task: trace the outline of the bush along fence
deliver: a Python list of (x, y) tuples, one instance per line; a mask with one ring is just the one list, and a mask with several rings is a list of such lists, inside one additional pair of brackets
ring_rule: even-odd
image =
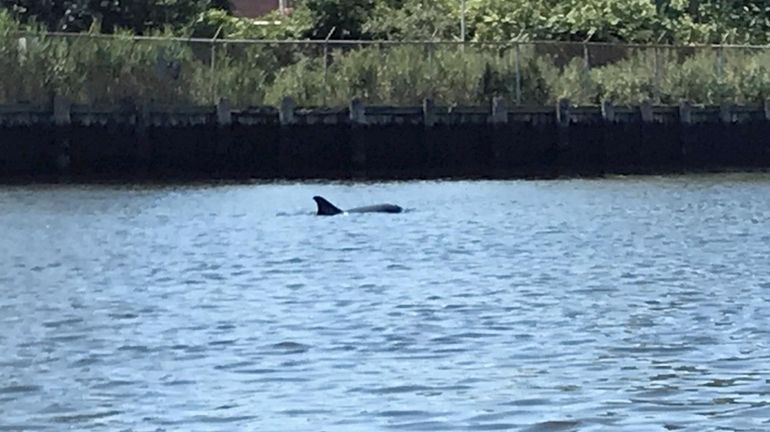
[(683, 99), (699, 104), (756, 104), (770, 97), (770, 48), (751, 46), (680, 46), (550, 42), (464, 43), (450, 42), (206, 40), (119, 35), (28, 33), (12, 22), (0, 22), (0, 103), (46, 103), (52, 94), (62, 95), (80, 104), (118, 104), (132, 101), (182, 105), (214, 104), (225, 97), (236, 107), (278, 105), (284, 96), (291, 96), (302, 106), (344, 106), (354, 97), (361, 97), (367, 105), (416, 106), (428, 97), (443, 105), (485, 105), (492, 97), (503, 97), (509, 105), (551, 106), (560, 98), (569, 98), (575, 105), (599, 104), (604, 100), (637, 105), (648, 99), (661, 104), (676, 104)]
[(636, 173), (672, 173), (692, 170), (770, 168), (770, 101), (752, 105), (696, 105), (686, 102), (675, 105), (660, 105), (648, 100), (636, 107), (610, 103), (580, 107), (563, 98), (548, 106), (528, 107), (509, 104), (504, 97), (494, 97), (490, 103), (473, 107), (438, 105), (426, 98), (419, 106), (366, 105), (362, 98), (355, 98), (342, 108), (303, 108), (291, 97), (283, 97), (277, 107), (236, 108), (225, 98), (216, 105), (197, 106), (127, 103), (109, 106), (73, 104), (70, 98), (56, 97), (46, 106), (22, 104), (0, 106), (0, 180), (9, 181), (68, 179), (98, 179), (117, 180), (172, 178), (222, 179), (269, 178), (385, 179), (463, 177), (507, 178)]

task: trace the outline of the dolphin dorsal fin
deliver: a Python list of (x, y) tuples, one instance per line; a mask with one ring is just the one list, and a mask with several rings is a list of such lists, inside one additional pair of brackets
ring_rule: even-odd
[(343, 211), (329, 202), (329, 201), (324, 198), (316, 195), (313, 199), (317, 204), (318, 210), (317, 215), (335, 215), (343, 213)]

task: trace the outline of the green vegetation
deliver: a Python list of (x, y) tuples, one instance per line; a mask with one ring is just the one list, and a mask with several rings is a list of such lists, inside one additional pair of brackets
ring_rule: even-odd
[(148, 31), (170, 28), (183, 31), (183, 27), (190, 23), (195, 16), (211, 8), (229, 9), (229, 0), (127, 0), (0, 0), (0, 5), (22, 22), (39, 24), (52, 31), (78, 32), (93, 29), (110, 34), (124, 28), (140, 35)]
[[(466, 0), (466, 15), (469, 38), (479, 41), (546, 40), (607, 42), (670, 43), (680, 44), (701, 43), (764, 44), (770, 42), (770, 3), (764, 0), (479, 0)], [(323, 38), (328, 34), (327, 29), (336, 28), (335, 38), (410, 39), (433, 39), (450, 40), (459, 38), (460, 0), (304, 0), (297, 9), (313, 17), (305, 36)]]
[[(595, 104), (606, 98), (626, 105), (650, 99), (668, 104), (687, 99), (697, 103), (758, 102), (770, 97), (770, 51), (757, 48), (627, 47), (616, 42), (741, 42), (764, 43), (770, 40), (770, 7), (759, 1), (663, 0), (467, 0), (468, 35), (477, 44), (395, 44), (399, 40), (455, 41), (458, 37), (459, 0), (306, 0), (297, 6), (289, 19), (273, 13), (261, 22), (233, 17), (227, 11), (226, 2), (161, 0), (130, 2), (131, 7), (121, 7), (122, 2), (0, 0), (12, 12), (0, 11), (0, 102), (46, 103), (52, 94), (61, 94), (83, 103), (147, 102), (209, 104), (225, 96), (237, 106), (277, 104), (283, 96), (293, 96), (301, 105), (346, 105), (353, 96), (361, 96), (369, 104), (418, 104), (428, 96), (445, 105), (484, 105), (494, 96), (502, 96), (512, 103), (549, 104), (564, 96), (579, 104)], [(367, 44), (248, 43), (226, 42), (235, 39), (294, 40), (304, 38), (326, 39), (331, 34), (333, 39), (371, 39), (392, 41)], [(72, 37), (53, 36), (46, 30), (87, 30), (92, 33), (113, 32), (112, 38), (97, 34)], [(220, 39), (215, 43), (186, 41), (170, 37), (179, 35)], [(545, 39), (562, 40), (562, 44), (535, 44), (528, 41)], [(135, 40), (135, 33), (161, 38)], [(587, 40), (611, 42), (607, 44), (582, 44)]]
[[(279, 28), (257, 30), (253, 22), (224, 15), (209, 15), (211, 10), (229, 11), (229, 0), (0, 0), (0, 6), (23, 23), (38, 23), (50, 31), (80, 32), (92, 29), (108, 33), (126, 29), (138, 34), (167, 29), (180, 36), (203, 32), (214, 23), (225, 24), (235, 33), (226, 33), (224, 37), (240, 35), (265, 36), (269, 33), (288, 38), (341, 39), (415, 39), (454, 40), (460, 35), (461, 0), (295, 0), (291, 17), (281, 17)], [(607, 42), (631, 42), (764, 44), (770, 42), (770, 3), (763, 0), (465, 0), (469, 38), (477, 41), (552, 40)]]

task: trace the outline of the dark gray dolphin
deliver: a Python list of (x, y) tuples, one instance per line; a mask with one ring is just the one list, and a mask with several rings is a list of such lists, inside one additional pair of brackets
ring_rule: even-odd
[(382, 204), (355, 208), (347, 210), (342, 210), (332, 204), (324, 198), (319, 196), (314, 196), (313, 198), (316, 203), (318, 208), (317, 215), (330, 216), (345, 213), (400, 213), (404, 210), (397, 205), (389, 204)]

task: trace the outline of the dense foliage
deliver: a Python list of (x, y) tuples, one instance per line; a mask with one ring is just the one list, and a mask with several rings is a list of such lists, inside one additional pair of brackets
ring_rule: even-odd
[[(770, 3), (765, 0), (478, 0), (466, 0), (466, 17), (469, 37), (478, 41), (501, 40), (556, 40), (610, 42), (703, 43), (745, 43), (762, 44), (770, 42)], [(333, 37), (339, 39), (426, 39), (457, 40), (460, 36), (461, 0), (301, 0), (295, 9), (306, 29), (301, 35), (313, 38), (324, 38), (334, 29)]]
[(8, 10), (23, 22), (36, 22), (51, 30), (78, 32), (91, 29), (107, 33), (111, 33), (119, 29), (128, 29), (136, 33), (141, 34), (148, 30), (169, 27), (180, 29), (191, 22), (199, 14), (211, 8), (227, 9), (230, 2), (223, 0), (20, 0), (0, 0), (3, 7)]
[[(93, 29), (108, 33), (124, 28), (140, 34), (154, 29), (171, 28), (178, 35), (215, 33), (222, 24), (230, 30), (224, 37), (263, 37), (331, 39), (424, 39), (455, 40), (460, 37), (461, 0), (295, 0), (291, 17), (267, 17), (280, 23), (256, 24), (250, 20), (209, 12), (213, 9), (228, 10), (230, 0), (0, 0), (0, 5), (23, 22), (38, 22), (50, 30), (81, 31)], [(479, 41), (502, 40), (556, 40), (610, 42), (717, 43), (741, 43), (764, 44), (770, 42), (770, 2), (764, 0), (465, 0), (468, 37)]]
[[(84, 103), (113, 103), (151, 101), (166, 103), (211, 103), (225, 96), (237, 106), (276, 104), (286, 95), (305, 105), (345, 105), (354, 95), (375, 104), (418, 104), (428, 96), (443, 104), (485, 104), (494, 96), (502, 96), (511, 103), (552, 104), (560, 97), (568, 97), (578, 104), (595, 104), (605, 99), (630, 104), (650, 99), (669, 104), (685, 98), (697, 103), (760, 102), (770, 97), (770, 50), (672, 47), (631, 48), (613, 44), (585, 45), (581, 42), (739, 42), (764, 43), (768, 41), (770, 8), (759, 1), (667, 0), (467, 0), (468, 36), (480, 43), (469, 47), (449, 44), (379, 44), (235, 43), (233, 39), (293, 40), (307, 38), (417, 40), (449, 41), (459, 39), (460, 0), (306, 0), (296, 3), (290, 18), (274, 13), (258, 21), (234, 17), (208, 0), (145, 0), (126, 2), (119, 0), (3, 0), (0, 15), (0, 103), (15, 102), (47, 103), (54, 92)], [(117, 33), (115, 38), (67, 38), (48, 34), (43, 29), (103, 31)], [(218, 43), (186, 42), (182, 39), (133, 40), (135, 33), (220, 39)], [(527, 41), (544, 39), (563, 40), (564, 44), (531, 44)], [(512, 42), (484, 45), (483, 41)], [(20, 30), (33, 32), (20, 38)]]

